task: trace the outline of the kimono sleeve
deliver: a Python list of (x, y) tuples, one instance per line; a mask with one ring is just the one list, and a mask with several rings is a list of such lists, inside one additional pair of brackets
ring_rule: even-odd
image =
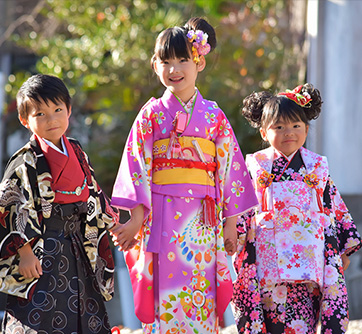
[(138, 115), (132, 127), (125, 146), (116, 180), (114, 185), (111, 204), (122, 209), (128, 210), (132, 209), (141, 204), (144, 206), (145, 218), (149, 215), (151, 208), (152, 157), (153, 143), (153, 126), (151, 112), (151, 108), (143, 107)]
[(359, 233), (347, 208), (339, 192), (332, 179), (329, 177), (324, 194), (324, 201), (327, 206), (331, 211), (332, 218), (334, 219), (337, 236), (339, 247), (341, 254), (345, 253), (349, 256), (356, 251), (362, 246), (361, 242), (361, 238)]
[(12, 158), (6, 168), (3, 180), (0, 185), (0, 258), (5, 259), (16, 254), (18, 249), (27, 243), (38, 237), (42, 234), (41, 217), (38, 201), (41, 201), (37, 193), (37, 189), (35, 157), (31, 152), (27, 151), (14, 158)]
[(241, 150), (229, 122), (223, 112), (220, 111), (218, 122), (218, 134), (215, 140), (217, 165), (217, 179), (218, 181), (222, 208), (224, 217), (231, 217), (242, 213), (250, 209), (257, 204), (254, 188), (252, 184), (250, 176), (247, 170)]

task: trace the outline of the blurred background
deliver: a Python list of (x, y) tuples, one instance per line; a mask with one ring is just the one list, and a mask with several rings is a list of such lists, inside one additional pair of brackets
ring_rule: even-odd
[[(18, 122), (15, 98), (18, 89), (29, 76), (36, 73), (54, 74), (64, 80), (72, 95), (72, 116), (68, 135), (79, 140), (90, 157), (98, 182), (105, 191), (110, 196), (126, 138), (136, 115), (143, 104), (152, 96), (159, 97), (165, 90), (151, 70), (150, 62), (156, 37), (163, 29), (176, 25), (183, 25), (191, 16), (203, 16), (215, 27), (218, 45), (213, 53), (206, 56), (207, 67), (198, 77), (197, 85), (204, 97), (216, 101), (226, 114), (232, 125), (244, 154), (262, 149), (260, 135), (246, 123), (239, 112), (243, 98), (254, 91), (269, 90), (273, 92), (292, 88), (307, 81), (319, 88), (324, 102), (321, 117), (312, 123), (306, 146), (310, 149), (328, 157), (332, 177), (343, 197), (361, 233), (362, 229), (362, 105), (359, 100), (362, 94), (362, 63), (360, 57), (362, 53), (362, 1), (358, 0), (102, 0), (0, 0), (0, 175), (10, 156), (28, 141), (29, 133)], [(114, 250), (117, 265), (115, 298), (107, 304), (112, 324), (136, 328), (140, 325), (133, 313), (132, 295), (122, 254)], [(351, 257), (351, 265), (346, 273), (351, 319), (362, 319), (362, 256), (357, 253)], [(232, 322), (232, 316), (228, 312), (225, 317), (225, 324)], [(5, 297), (0, 295), (0, 309), (4, 309)], [(128, 213), (122, 212), (121, 219), (126, 221)]]

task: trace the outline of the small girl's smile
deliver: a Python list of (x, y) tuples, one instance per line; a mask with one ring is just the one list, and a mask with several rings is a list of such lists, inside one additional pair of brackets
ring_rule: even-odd
[(308, 132), (308, 125), (301, 121), (287, 121), (281, 120), (277, 122), (272, 124), (265, 129), (261, 128), (260, 131), (262, 138), (266, 141), (277, 150), (286, 156), (290, 155), (296, 151), (302, 146), (304, 145)]

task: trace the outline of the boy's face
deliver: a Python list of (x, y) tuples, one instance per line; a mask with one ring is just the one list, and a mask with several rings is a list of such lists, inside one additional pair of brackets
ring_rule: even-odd
[(61, 138), (66, 131), (68, 127), (69, 123), (69, 118), (71, 114), (71, 108), (68, 110), (65, 103), (61, 101), (57, 101), (57, 104), (55, 104), (49, 100), (45, 103), (42, 99), (42, 103), (38, 105), (34, 104), (32, 109), (29, 113), (27, 119), (25, 119), (19, 116), (20, 122), (27, 128), (32, 131), (32, 133), (37, 135), (37, 136), (50, 141), (59, 148), (62, 149)]

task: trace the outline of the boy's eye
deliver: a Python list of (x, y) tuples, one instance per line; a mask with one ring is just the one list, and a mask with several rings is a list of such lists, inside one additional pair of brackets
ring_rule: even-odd
[(59, 112), (63, 110), (60, 108), (56, 108), (55, 112)]
[(42, 116), (45, 114), (42, 112), (38, 112), (34, 114), (35, 117)]

